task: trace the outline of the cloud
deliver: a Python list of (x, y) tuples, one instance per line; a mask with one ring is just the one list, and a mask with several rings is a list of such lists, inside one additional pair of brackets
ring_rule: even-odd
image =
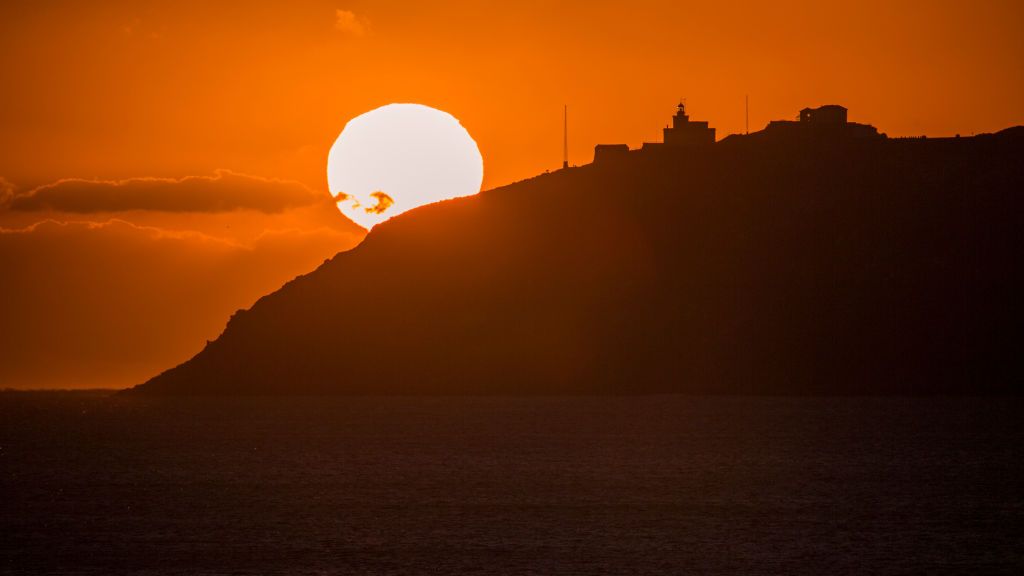
[[(258, 177), (221, 170), (212, 175), (175, 178), (134, 178), (116, 181), (65, 179), (24, 192), (0, 177), (0, 387), (118, 387), (136, 384), (196, 353), (206, 340), (216, 337), (232, 313), (359, 242), (366, 232), (339, 213), (327, 191), (315, 191), (299, 183)], [(59, 347), (59, 363), (53, 360)]]
[(369, 29), (369, 22), (367, 18), (358, 16), (350, 10), (336, 9), (335, 14), (335, 28), (346, 34), (358, 37), (365, 35)]
[(11, 200), (14, 197), (16, 188), (14, 185), (4, 178), (0, 176), (0, 207), (7, 205)]
[(377, 191), (370, 194), (371, 197), (375, 198), (377, 202), (374, 206), (365, 208), (367, 212), (378, 214), (385, 212), (394, 202), (393, 198), (381, 191)]
[(227, 170), (218, 170), (211, 176), (188, 176), (181, 178), (156, 178), (150, 177), (115, 180), (62, 179), (21, 194), (9, 190), (5, 192), (6, 181), (0, 182), (0, 206), (15, 211), (52, 211), (84, 214), (104, 212), (143, 211), (219, 213), (240, 210), (251, 210), (271, 214), (280, 213), (288, 209), (330, 201), (327, 194), (315, 191), (298, 182), (272, 179), (240, 174)]
[(0, 228), (0, 325), (0, 387), (117, 387), (133, 385), (191, 356), (221, 331), (230, 315), (300, 274), (307, 273), (340, 250), (351, 248), (358, 238), (328, 227), (268, 230), (251, 242), (242, 243), (193, 231), (176, 231), (119, 220), (72, 222), (49, 219), (28, 226)]
[(24, 227), (16, 228), (0, 227), (0, 242), (7, 236), (23, 235), (28, 236), (37, 234), (48, 239), (73, 238), (83, 233), (98, 232), (121, 236), (130, 235), (151, 240), (176, 240), (203, 243), (211, 243), (219, 246), (235, 248), (245, 248), (244, 244), (229, 239), (216, 237), (195, 231), (187, 230), (168, 230), (151, 226), (138, 225), (121, 219), (112, 219), (101, 222), (86, 221), (74, 222), (46, 219)]
[(382, 191), (374, 191), (368, 195), (377, 202), (369, 206), (364, 206), (355, 196), (341, 192), (337, 193), (334, 197), (334, 201), (339, 204), (347, 201), (352, 209), (361, 209), (370, 214), (381, 214), (388, 210), (394, 203), (394, 199), (389, 195)]

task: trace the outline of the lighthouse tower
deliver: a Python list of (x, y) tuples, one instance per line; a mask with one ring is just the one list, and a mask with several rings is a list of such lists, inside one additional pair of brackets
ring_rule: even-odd
[(685, 104), (680, 102), (676, 113), (673, 117), (672, 126), (663, 129), (663, 139), (665, 146), (672, 147), (678, 146), (683, 147), (707, 145), (715, 143), (715, 129), (709, 127), (708, 121), (691, 121), (686, 113)]

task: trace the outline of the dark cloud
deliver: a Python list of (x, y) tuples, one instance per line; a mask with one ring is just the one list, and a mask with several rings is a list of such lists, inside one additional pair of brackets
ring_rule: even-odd
[(219, 169), (211, 176), (189, 176), (181, 178), (135, 178), (113, 181), (74, 179), (60, 180), (21, 194), (13, 192), (6, 181), (0, 181), (0, 205), (15, 211), (52, 211), (83, 214), (105, 212), (142, 211), (215, 213), (242, 210), (251, 210), (267, 213), (279, 213), (291, 208), (306, 206), (331, 200), (327, 194), (315, 191), (300, 183), (245, 175)]

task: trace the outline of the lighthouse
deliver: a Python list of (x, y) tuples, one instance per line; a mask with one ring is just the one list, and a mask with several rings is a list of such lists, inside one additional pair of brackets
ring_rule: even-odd
[(672, 126), (663, 129), (663, 141), (666, 146), (671, 147), (684, 146), (682, 147), (707, 145), (715, 143), (715, 129), (709, 127), (708, 121), (691, 121), (686, 113), (685, 102), (679, 102), (676, 113), (672, 119)]

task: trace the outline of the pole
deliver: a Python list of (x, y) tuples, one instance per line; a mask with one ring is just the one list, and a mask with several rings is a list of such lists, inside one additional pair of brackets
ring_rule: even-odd
[(567, 123), (567, 104), (565, 104), (563, 112), (563, 168), (569, 168), (568, 157), (568, 146)]

